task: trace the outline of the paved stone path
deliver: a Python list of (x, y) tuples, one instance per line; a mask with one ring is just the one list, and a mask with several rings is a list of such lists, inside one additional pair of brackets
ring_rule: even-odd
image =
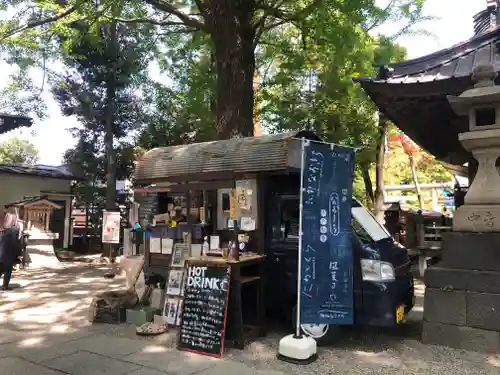
[[(102, 277), (110, 266), (65, 263), (49, 269), (35, 269), (15, 274), (13, 282), (21, 285), (16, 289), (0, 294), (0, 375), (7, 375), (166, 375), (298, 375), (305, 372), (312, 374), (419, 374), (457, 375), (462, 374), (500, 374), (500, 356), (480, 354), (422, 345), (418, 340), (419, 325), (415, 322), (390, 332), (351, 331), (333, 347), (319, 349), (319, 361), (305, 367), (295, 366), (276, 360), (277, 344), (283, 333), (272, 333), (265, 339), (252, 343), (243, 351), (227, 350), (223, 361), (177, 351), (175, 347), (175, 331), (151, 339), (136, 336), (133, 327), (125, 325), (88, 324), (85, 319), (88, 306), (93, 295), (99, 291), (122, 287), (123, 279), (108, 280)], [(413, 317), (417, 319), (422, 307), (417, 307)]]

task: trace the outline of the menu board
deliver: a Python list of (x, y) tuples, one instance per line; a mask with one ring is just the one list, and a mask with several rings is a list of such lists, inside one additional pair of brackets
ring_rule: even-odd
[(184, 291), (183, 309), (179, 334), (178, 349), (220, 358), (223, 354), (228, 300), (230, 284), (230, 267), (226, 265), (189, 264), (187, 268), (187, 281)]
[(157, 209), (158, 199), (157, 193), (139, 193), (140, 195), (135, 200), (139, 203), (139, 220), (148, 220), (150, 215), (153, 215), (157, 213)]

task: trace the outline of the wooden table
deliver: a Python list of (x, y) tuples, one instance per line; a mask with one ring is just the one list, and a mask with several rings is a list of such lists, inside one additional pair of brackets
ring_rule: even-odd
[[(226, 343), (238, 349), (244, 349), (246, 341), (250, 339), (265, 336), (266, 332), (265, 311), (265, 263), (264, 265), (265, 256), (255, 254), (245, 255), (240, 253), (240, 259), (237, 261), (215, 256), (211, 256), (191, 257), (186, 260), (190, 264), (226, 264), (231, 267), (231, 272), (230, 293), (228, 311), (228, 325), (226, 329), (228, 333)], [(258, 299), (256, 309), (256, 324), (250, 325), (244, 323), (243, 318), (242, 292), (244, 286), (254, 285), (257, 287)]]

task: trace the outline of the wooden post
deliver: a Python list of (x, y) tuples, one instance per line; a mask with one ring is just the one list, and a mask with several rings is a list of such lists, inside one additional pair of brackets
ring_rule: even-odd
[(45, 224), (46, 231), (49, 231), (50, 227), (51, 212), (53, 211), (49, 210), (51, 211), (47, 211), (45, 217), (46, 215), (46, 226)]
[(432, 209), (435, 210), (437, 209), (438, 205), (438, 195), (436, 187), (431, 189), (432, 203)]

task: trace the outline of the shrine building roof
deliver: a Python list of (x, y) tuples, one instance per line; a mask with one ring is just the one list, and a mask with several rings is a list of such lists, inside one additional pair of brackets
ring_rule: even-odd
[(456, 45), (422, 57), (381, 67), (377, 77), (357, 77), (352, 80), (359, 83), (385, 116), (393, 122), (419, 145), (442, 161), (456, 165), (462, 165), (468, 161), (470, 155), (461, 145), (458, 140), (458, 134), (468, 130), (468, 120), (466, 116), (457, 116), (451, 108), (446, 98), (447, 95), (458, 95), (473, 86), (471, 78), (474, 68), (480, 65), (493, 64), (496, 71), (500, 71), (500, 27), (494, 27), (490, 31), (484, 32)]

